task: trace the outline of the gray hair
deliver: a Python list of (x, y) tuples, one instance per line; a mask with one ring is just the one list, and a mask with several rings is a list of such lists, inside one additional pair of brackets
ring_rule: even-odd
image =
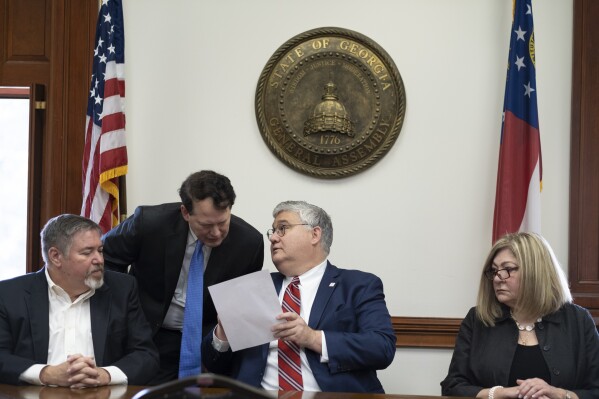
[(322, 249), (328, 256), (333, 239), (333, 228), (330, 216), (322, 208), (303, 201), (285, 201), (278, 204), (273, 211), (273, 216), (275, 219), (280, 212), (292, 212), (298, 214), (302, 223), (305, 223), (311, 227), (320, 227), (322, 232), (321, 245)]
[(74, 235), (82, 231), (96, 230), (102, 236), (102, 231), (98, 224), (87, 218), (81, 216), (70, 214), (63, 214), (50, 219), (45, 225), (40, 234), (41, 240), (42, 256), (47, 266), (49, 264), (48, 253), (49, 249), (53, 247), (57, 248), (61, 253), (66, 255), (70, 249)]

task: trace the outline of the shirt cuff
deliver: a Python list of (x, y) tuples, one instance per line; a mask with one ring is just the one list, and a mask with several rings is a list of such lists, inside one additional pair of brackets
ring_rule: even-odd
[(110, 376), (111, 379), (109, 384), (107, 385), (117, 385), (128, 384), (128, 379), (127, 377), (118, 367), (114, 366), (109, 366), (105, 367), (101, 367), (106, 371), (107, 371)]
[(321, 331), (322, 336), (321, 337), (322, 355), (321, 353), (320, 362), (323, 363), (327, 363), (329, 362), (328, 351), (326, 343), (325, 335), (324, 331)]
[(27, 369), (22, 373), (20, 374), (19, 379), (23, 381), (32, 385), (43, 385), (40, 379), (40, 374), (43, 368), (47, 366), (46, 364), (34, 364)]
[(230, 346), (228, 342), (228, 341), (221, 340), (215, 335), (216, 327), (213, 331), (213, 336), (212, 345), (215, 350), (219, 352), (225, 352), (229, 350)]
[[(32, 385), (43, 385), (40, 378), (40, 374), (43, 368), (48, 365), (42, 364), (34, 364), (22, 373), (18, 378), (22, 381), (28, 383)], [(102, 368), (107, 371), (110, 376), (111, 380), (109, 385), (119, 385), (128, 383), (128, 378), (118, 367), (114, 366), (110, 366)]]

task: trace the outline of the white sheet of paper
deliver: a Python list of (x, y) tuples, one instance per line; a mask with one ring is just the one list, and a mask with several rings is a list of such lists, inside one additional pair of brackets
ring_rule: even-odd
[(263, 270), (213, 285), (208, 288), (225, 331), (232, 351), (239, 350), (263, 344), (274, 340), (271, 326), (282, 321), (276, 320), (276, 316), (282, 313), (281, 306), (272, 279), (268, 270)]

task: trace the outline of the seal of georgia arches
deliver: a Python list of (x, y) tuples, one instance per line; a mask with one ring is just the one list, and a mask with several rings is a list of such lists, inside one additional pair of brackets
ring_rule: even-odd
[(393, 145), (399, 135), (405, 114), (406, 98), (402, 79), (392, 59), (380, 46), (364, 35), (347, 29), (326, 27), (311, 30), (293, 37), (276, 50), (265, 66), (258, 81), (255, 106), (258, 125), (263, 139), (274, 154), (288, 166), (304, 174), (326, 179), (346, 177), (358, 173), (371, 166), (383, 157)]

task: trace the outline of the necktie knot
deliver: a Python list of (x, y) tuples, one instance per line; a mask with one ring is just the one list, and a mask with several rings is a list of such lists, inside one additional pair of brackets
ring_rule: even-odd
[(300, 315), (301, 303), (301, 294), (299, 288), (299, 277), (294, 277), (287, 287), (283, 298), (282, 309), (285, 312), (294, 312)]

